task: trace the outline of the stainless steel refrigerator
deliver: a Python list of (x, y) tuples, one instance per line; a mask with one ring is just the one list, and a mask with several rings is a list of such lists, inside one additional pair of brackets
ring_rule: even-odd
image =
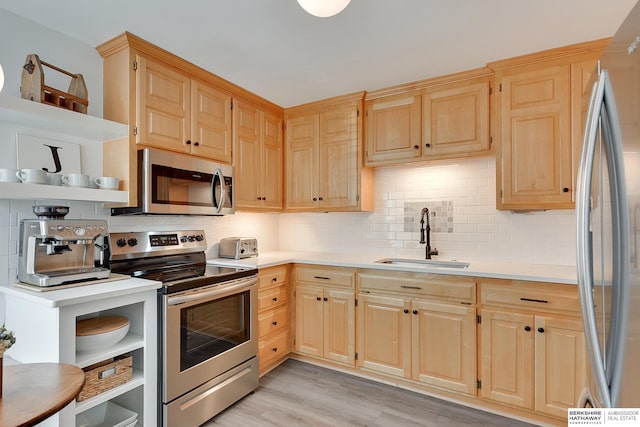
[(597, 407), (640, 408), (640, 2), (633, 9), (613, 38), (601, 59), (594, 81), (586, 118), (585, 135), (578, 180), (576, 199), (577, 229), (577, 266), (581, 305), (591, 369), (591, 378), (578, 406), (589, 405)]

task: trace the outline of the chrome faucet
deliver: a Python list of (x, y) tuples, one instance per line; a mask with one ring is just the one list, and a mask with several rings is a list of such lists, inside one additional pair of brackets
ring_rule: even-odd
[[(429, 209), (425, 207), (422, 209), (421, 214), (420, 225), (421, 223), (420, 232), (420, 244), (426, 244), (426, 259), (431, 259), (431, 255), (438, 255), (438, 251), (435, 247), (432, 252), (430, 242), (430, 230), (429, 213)], [(426, 217), (426, 229), (425, 226), (425, 215)], [(426, 234), (426, 240), (424, 239)]]

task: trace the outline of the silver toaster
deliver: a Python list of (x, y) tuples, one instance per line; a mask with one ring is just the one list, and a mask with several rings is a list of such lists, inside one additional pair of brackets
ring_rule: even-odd
[(230, 258), (235, 259), (246, 258), (258, 255), (257, 238), (235, 237), (221, 238), (219, 249), (219, 257), (224, 258)]

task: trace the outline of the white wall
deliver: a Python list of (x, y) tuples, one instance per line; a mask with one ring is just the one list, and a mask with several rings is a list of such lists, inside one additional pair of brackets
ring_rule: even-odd
[[(573, 210), (520, 213), (495, 210), (496, 185), (494, 157), (486, 158), (456, 161), (430, 166), (405, 166), (376, 168), (374, 176), (375, 210), (371, 213), (287, 214), (280, 215), (280, 235), (279, 244), (281, 250), (314, 250), (344, 253), (353, 252), (378, 256), (425, 257), (424, 245), (419, 245), (418, 218), (405, 211), (405, 205), (413, 203), (431, 208), (443, 201), (451, 202), (452, 232), (432, 232), (431, 245), (439, 250), (439, 259), (455, 259), (473, 261), (521, 262), (542, 264), (575, 265), (575, 214)], [(405, 220), (413, 220), (413, 231), (405, 224)]]

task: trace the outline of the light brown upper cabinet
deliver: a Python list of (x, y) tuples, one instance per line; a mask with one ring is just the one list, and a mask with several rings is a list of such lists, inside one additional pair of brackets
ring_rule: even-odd
[(129, 125), (129, 137), (105, 143), (103, 173), (121, 178), (125, 190), (129, 191), (129, 204), (137, 204), (137, 151), (148, 146), (197, 156), (231, 164), (233, 159), (232, 146), (233, 109), (232, 100), (237, 97), (256, 105), (260, 109), (282, 115), (282, 108), (130, 33), (126, 32), (96, 47), (103, 59), (104, 118)]
[(366, 114), (366, 160), (369, 165), (381, 165), (454, 158), (482, 156), (492, 154), (489, 117), (492, 74), (486, 67), (465, 72), (431, 79), (369, 93), (365, 102)]
[(234, 164), (236, 176), (243, 177), (234, 183), (235, 198), (236, 208), (242, 210), (256, 210), (260, 211), (275, 210), (281, 210), (283, 206), (283, 121), (282, 112), (266, 111), (253, 104), (236, 99), (234, 103), (233, 127), (234, 139)]
[(589, 92), (583, 79), (590, 74), (587, 70), (601, 54), (608, 40), (599, 40), (523, 56), (488, 64), (494, 70), (497, 92), (493, 112), (495, 130), (494, 135), (499, 141), (497, 153), (497, 207), (501, 209), (524, 210), (553, 209), (569, 209), (574, 207), (575, 185), (577, 169), (576, 160), (582, 145), (582, 98), (584, 91)]
[(423, 138), (422, 155), (424, 159), (468, 157), (488, 154), (491, 149), (489, 115), (491, 84), (490, 75), (463, 81), (444, 84), (440, 86), (431, 86), (426, 89), (423, 98)]
[(373, 209), (372, 171), (363, 167), (362, 140), (362, 92), (303, 105), (285, 110), (286, 209), (290, 211), (364, 211)]
[(404, 94), (387, 96), (366, 101), (366, 159), (368, 164), (381, 165), (410, 161), (420, 159), (421, 155), (422, 115), (422, 98), (419, 92), (413, 92)]
[(189, 77), (170, 66), (138, 54), (137, 60), (138, 98), (140, 115), (136, 127), (136, 143), (163, 149), (195, 155), (231, 164), (231, 94)]

